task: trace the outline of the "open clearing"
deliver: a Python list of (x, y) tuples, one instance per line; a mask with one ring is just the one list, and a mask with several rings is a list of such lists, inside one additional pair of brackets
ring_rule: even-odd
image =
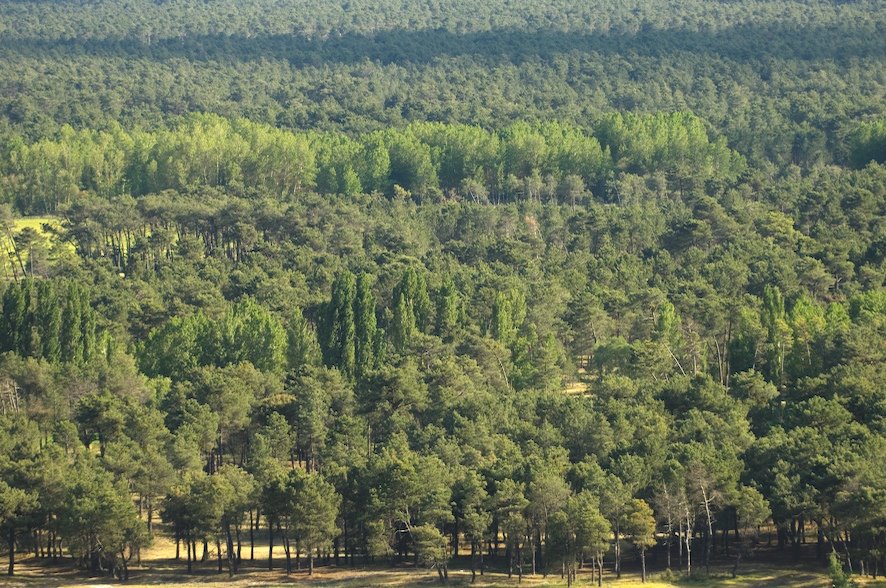
[[(349, 588), (368, 586), (412, 587), (440, 585), (434, 570), (417, 570), (409, 566), (398, 568), (329, 566), (316, 568), (313, 578), (308, 576), (306, 570), (296, 571), (290, 576), (285, 575), (283, 554), (275, 552), (275, 570), (267, 571), (266, 547), (256, 551), (256, 560), (252, 562), (244, 560), (241, 572), (230, 579), (226, 571), (218, 574), (215, 559), (195, 565), (194, 575), (185, 574), (185, 560), (176, 561), (170, 557), (169, 544), (160, 544), (147, 551), (141, 566), (132, 566), (130, 580), (125, 586), (142, 587), (166, 585), (188, 587), (222, 585), (236, 587), (298, 585)], [(751, 562), (741, 568), (739, 578), (732, 579), (730, 566), (725, 561), (712, 568), (711, 578), (698, 577), (692, 581), (664, 580), (660, 573), (650, 574), (650, 580), (642, 584), (637, 570), (627, 570), (620, 581), (604, 575), (604, 586), (616, 586), (620, 588), (660, 588), (684, 586), (715, 587), (770, 587), (789, 586), (803, 588), (825, 588), (831, 585), (823, 568), (816, 570), (808, 560), (794, 565)], [(120, 583), (104, 577), (88, 579), (76, 571), (69, 561), (59, 565), (50, 565), (41, 560), (20, 557), (15, 578), (0, 577), (1, 586), (96, 587)], [(510, 579), (501, 571), (488, 571), (472, 585), (481, 588), (518, 586), (517, 575)], [(449, 574), (449, 586), (471, 586), (467, 558), (461, 558)], [(565, 587), (566, 583), (556, 575), (547, 577), (526, 575), (519, 585), (530, 587)], [(869, 578), (856, 578), (860, 585), (867, 587), (886, 587), (886, 580), (873, 581)], [(588, 571), (579, 573), (577, 586), (595, 586)]]
[[(57, 231), (61, 229), (61, 218), (53, 216), (36, 216), (34, 217), (22, 217), (14, 219), (12, 230), (13, 238), (27, 228), (32, 229), (43, 239), (43, 244), (48, 250), (53, 244), (53, 234), (45, 230), (46, 225)], [(14, 253), (14, 245), (9, 234), (4, 231), (0, 233), (0, 251), (3, 257), (2, 262), (4, 274), (7, 278), (15, 274), (19, 262)], [(27, 265), (28, 255), (26, 251), (20, 251), (21, 263)]]
[[(417, 569), (407, 564), (396, 567), (381, 565), (348, 567), (344, 562), (339, 566), (317, 566), (313, 578), (304, 570), (297, 570), (293, 554), (293, 573), (288, 577), (285, 572), (285, 553), (281, 545), (274, 546), (274, 571), (267, 570), (268, 543), (266, 533), (260, 532), (255, 535), (254, 561), (250, 561), (248, 540), (243, 543), (241, 571), (231, 579), (226, 570), (218, 574), (216, 552), (211, 544), (208, 561), (195, 563), (193, 575), (186, 574), (186, 559), (175, 560), (175, 544), (163, 522), (157, 522), (154, 543), (142, 552), (142, 566), (130, 565), (130, 580), (123, 585), (134, 587), (169, 586), (195, 587), (200, 586), (225, 586), (236, 587), (302, 585), (342, 588), (357, 588), (365, 586), (385, 586), (403, 588), (440, 586), (435, 570)], [(641, 582), (638, 562), (629, 556), (623, 561), (623, 576), (619, 581), (611, 574), (608, 561), (603, 585), (622, 588), (715, 587), (765, 588), (787, 586), (803, 588), (828, 588), (831, 584), (824, 568), (814, 559), (814, 545), (805, 545), (797, 561), (792, 563), (791, 556), (772, 547), (761, 547), (752, 560), (743, 561), (736, 579), (731, 578), (732, 563), (728, 558), (715, 560), (708, 578), (699, 577), (704, 571), (699, 562), (694, 564), (695, 578), (691, 581), (681, 580), (677, 574), (667, 579), (659, 572), (651, 573), (646, 584)], [(95, 587), (122, 584), (107, 577), (89, 578), (68, 559), (55, 565), (20, 553), (17, 557), (15, 578), (0, 577), (0, 586), (43, 587)], [(510, 579), (502, 568), (490, 569), (472, 585), (470, 581), (470, 559), (463, 554), (450, 565), (448, 586), (471, 586), (486, 588), (511, 586), (542, 587), (565, 587), (566, 583), (555, 574), (547, 577), (526, 575), (519, 584), (516, 574)], [(579, 571), (577, 586), (595, 586), (589, 570)], [(886, 587), (886, 581), (854, 577), (862, 587)], [(648, 558), (651, 567), (655, 569), (654, 558)]]

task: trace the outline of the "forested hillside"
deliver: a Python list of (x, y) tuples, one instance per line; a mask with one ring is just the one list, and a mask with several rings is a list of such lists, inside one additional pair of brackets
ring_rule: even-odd
[(886, 569), (886, 14), (880, 2), (656, 1), (621, 3), (554, 0), (369, 1), (1, 0), (0, 5), (0, 242), (4, 251), (0, 345), (0, 518), (11, 575), (20, 563), (130, 579), (151, 569), (150, 546), (170, 540), (181, 573), (314, 572), (314, 567), (422, 566), (446, 582), (450, 567), (518, 576), (547, 574), (587, 583), (668, 570), (677, 579), (727, 567), (736, 575), (759, 555), (833, 573), (877, 577)]

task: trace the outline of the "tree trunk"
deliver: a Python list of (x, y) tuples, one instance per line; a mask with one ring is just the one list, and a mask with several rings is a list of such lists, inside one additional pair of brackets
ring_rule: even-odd
[(192, 543), (189, 536), (184, 540), (186, 540), (187, 562), (187, 573), (190, 574), (192, 573)]
[(14, 576), (15, 556), (15, 528), (11, 525), (9, 526), (7, 539), (8, 543), (8, 576)]
[(268, 521), (269, 545), (268, 565), (268, 569), (270, 572), (273, 568), (273, 555), (274, 539), (273, 524), (269, 519)]
[(522, 546), (522, 542), (518, 541), (517, 550), (517, 557), (518, 579), (518, 583), (522, 583), (523, 571)]
[(645, 547), (640, 549), (641, 561), (642, 582), (645, 583), (647, 578), (646, 565), (646, 551)]
[(705, 507), (707, 522), (707, 535), (705, 539), (705, 565), (707, 574), (710, 575), (711, 542), (713, 533), (712, 524), (712, 514), (710, 508), (710, 500), (707, 493), (707, 489), (703, 486), (701, 488)]
[(282, 538), (284, 549), (286, 561), (286, 573), (290, 575), (292, 570), (291, 563), (291, 548), (288, 535), (288, 525), (281, 528), (278, 522), (278, 530), (280, 530), (282, 534)]
[(226, 543), (226, 551), (228, 567), (229, 577), (232, 577), (234, 573), (235, 562), (234, 551), (234, 544), (233, 537), (229, 523), (225, 525)]
[(691, 577), (691, 543), (692, 539), (691, 520), (687, 505), (686, 510), (687, 522), (684, 537), (686, 552), (686, 564), (687, 576)]
[(242, 561), (241, 552), (242, 547), (241, 532), (241, 528), (239, 524), (235, 526), (236, 536), (236, 570), (239, 571), (239, 567)]
[(482, 577), (485, 573), (485, 568), (484, 553), (482, 549), (479, 549), (480, 570), (480, 574)]
[(121, 551), (122, 575), (122, 581), (125, 582), (129, 580), (128, 560), (125, 556), (125, 554)]
[(682, 524), (678, 519), (677, 534), (678, 556), (678, 566), (681, 571), (683, 568), (683, 552), (684, 544), (682, 532)]
[(666, 542), (667, 556), (667, 569), (670, 570), (672, 565), (671, 559), (672, 557), (672, 545), (673, 533), (671, 517), (669, 512), (667, 518), (667, 523), (668, 537)]
[(250, 518), (249, 530), (250, 550), (250, 561), (254, 561), (254, 547), (255, 545), (254, 540), (254, 536), (255, 526), (258, 522), (253, 523), (253, 512), (251, 509), (249, 514)]
[(456, 518), (454, 524), (452, 536), (453, 557), (457, 558), (459, 554), (459, 535), (458, 518)]
[(149, 536), (153, 534), (153, 502), (149, 497), (147, 500), (147, 525)]
[(621, 561), (620, 538), (620, 530), (617, 519), (614, 531), (614, 544), (615, 564), (615, 568), (616, 578), (619, 579), (621, 578), (621, 569), (620, 565)]

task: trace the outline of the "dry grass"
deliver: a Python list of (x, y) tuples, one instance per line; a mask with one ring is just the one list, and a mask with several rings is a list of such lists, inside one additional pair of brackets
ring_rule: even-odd
[[(322, 587), (354, 588), (365, 586), (386, 586), (404, 588), (415, 586), (429, 587), (438, 585), (436, 572), (411, 567), (391, 568), (354, 568), (329, 566), (316, 568), (314, 576), (310, 578), (305, 570), (295, 571), (289, 576), (285, 575), (282, 549), (275, 549), (275, 570), (267, 571), (267, 546), (256, 550), (256, 561), (244, 561), (241, 572), (231, 579), (226, 572), (218, 573), (213, 551), (209, 561), (195, 564), (193, 575), (186, 575), (186, 562), (173, 560), (174, 546), (168, 540), (159, 540), (153, 547), (145, 552), (141, 566), (132, 566), (129, 586), (151, 587), (160, 585), (189, 587), (212, 586), (248, 587), (299, 584)], [(826, 588), (830, 582), (822, 569), (810, 569), (809, 564), (777, 565), (760, 563), (745, 565), (738, 578), (732, 579), (727, 566), (714, 568), (710, 577), (696, 579), (690, 582), (665, 579), (654, 573), (644, 585), (635, 571), (626, 572), (621, 580), (604, 575), (604, 585), (621, 588), (732, 587), (758, 588), (788, 586), (800, 588)], [(74, 568), (70, 560), (53, 566), (32, 558), (20, 560), (16, 570), (16, 577), (5, 581), (0, 578), (0, 586), (94, 587), (116, 584), (107, 578), (86, 578)], [(472, 586), (483, 588), (518, 586), (516, 576), (510, 579), (502, 572), (488, 572)], [(540, 576), (525, 576), (519, 586), (534, 587), (566, 587), (557, 575), (546, 579)], [(455, 569), (450, 572), (449, 586), (470, 586), (470, 572), (464, 569)], [(577, 586), (595, 586), (589, 574), (580, 573)], [(865, 587), (886, 587), (886, 581), (860, 580)], [(243, 553), (248, 557), (248, 544)]]
[[(256, 535), (255, 560), (249, 561), (249, 542), (245, 533), (242, 553), (244, 560), (240, 572), (231, 579), (226, 570), (218, 574), (215, 548), (211, 544), (209, 561), (195, 563), (193, 575), (187, 575), (183, 551), (181, 560), (175, 561), (175, 545), (159, 523), (153, 544), (143, 551), (141, 565), (130, 567), (131, 578), (127, 586), (180, 586), (184, 587), (213, 586), (225, 587), (280, 586), (294, 584), (323, 587), (354, 588), (366, 586), (385, 586), (403, 588), (415, 586), (430, 587), (439, 585), (436, 572), (407, 566), (393, 568), (384, 566), (354, 567), (317, 566), (313, 577), (309, 577), (306, 570), (297, 570), (287, 577), (284, 569), (285, 555), (282, 546), (276, 544), (274, 552), (274, 570), (267, 571), (268, 542), (265, 532)], [(604, 586), (623, 588), (727, 587), (744, 588), (760, 588), (788, 586), (800, 588), (825, 588), (830, 585), (824, 569), (816, 563), (811, 550), (795, 563), (782, 561), (782, 554), (773, 550), (762, 550), (754, 560), (742, 564), (738, 579), (731, 578), (731, 565), (724, 560), (713, 566), (711, 576), (689, 582), (666, 578), (659, 574), (651, 574), (648, 583), (641, 583), (638, 569), (628, 568), (618, 581), (608, 573), (604, 575)], [(69, 558), (55, 565), (19, 554), (15, 578), (7, 579), (0, 575), (0, 586), (43, 587), (95, 587), (118, 583), (104, 577), (87, 578)], [(518, 585), (516, 576), (510, 579), (500, 571), (489, 571), (472, 585), (478, 588), (514, 587)], [(449, 586), (471, 586), (467, 558), (462, 557), (451, 568)], [(557, 574), (545, 578), (538, 576), (525, 576), (520, 587), (566, 587)], [(577, 586), (595, 586), (587, 572), (580, 572)], [(886, 587), (886, 582), (855, 578), (865, 587)]]
[[(589, 389), (589, 385), (587, 381), (588, 375), (586, 369), (583, 367), (579, 367), (576, 374), (577, 378), (573, 381), (567, 382), (564, 387), (564, 394), (579, 395), (586, 394)], [(584, 358), (576, 358), (580, 364)]]
[[(16, 235), (26, 228), (30, 228), (37, 232), (44, 240), (45, 245), (49, 248), (52, 244), (52, 234), (44, 230), (44, 225), (47, 225), (58, 231), (61, 227), (61, 218), (50, 216), (43, 216), (39, 217), (25, 217), (14, 219), (13, 235)], [(14, 274), (13, 265), (18, 266), (18, 260), (13, 254), (14, 249), (10, 237), (3, 232), (0, 236), (0, 254), (3, 258), (0, 261), (7, 276)], [(27, 264), (27, 253), (22, 251), (22, 262)]]

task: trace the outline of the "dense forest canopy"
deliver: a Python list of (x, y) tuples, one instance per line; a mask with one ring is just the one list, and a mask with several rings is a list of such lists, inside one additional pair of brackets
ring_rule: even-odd
[(727, 136), (731, 146), (756, 163), (808, 165), (847, 158), (842, 140), (860, 120), (883, 115), (884, 14), (878, 1), (838, 2), (681, 2), (678, 9), (666, 2), (406, 2), (161, 2), (27, 2), (18, 0), (0, 3), (0, 113), (35, 140), (52, 133), (63, 123), (79, 128), (105, 128), (111, 122), (149, 127), (191, 111), (205, 111), (293, 128), (364, 132), (428, 120), (500, 127), (517, 120), (556, 120), (586, 126), (602, 113), (614, 111), (692, 111)]
[(780, 553), (799, 558), (813, 542), (816, 563), (832, 558), (832, 572), (881, 573), (886, 552), (886, 67), (883, 3), (803, 1), (571, 2), (560, 0), (192, 2), (0, 0), (0, 238), (4, 254), (0, 335), (0, 514), (12, 574), (25, 552), (125, 579), (154, 541), (173, 540), (184, 571), (213, 564), (233, 574), (268, 551), (267, 567), (409, 562), (434, 568), (444, 582), (452, 559), (479, 574), (488, 566), (514, 574), (559, 572), (570, 584), (582, 563), (592, 580), (621, 575), (623, 562), (695, 574), (728, 560), (735, 573), (769, 534)]

